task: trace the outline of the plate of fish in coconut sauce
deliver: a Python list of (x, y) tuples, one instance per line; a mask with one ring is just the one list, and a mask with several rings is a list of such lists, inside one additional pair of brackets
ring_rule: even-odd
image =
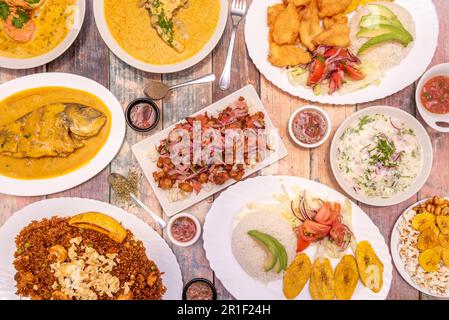
[(95, 81), (79, 76), (60, 73), (45, 73), (18, 78), (0, 86), (0, 107), (4, 116), (0, 124), (0, 193), (18, 196), (35, 196), (51, 194), (70, 189), (89, 180), (105, 168), (112, 160), (118, 152), (124, 139), (126, 128), (124, 116), (120, 103), (110, 91)]

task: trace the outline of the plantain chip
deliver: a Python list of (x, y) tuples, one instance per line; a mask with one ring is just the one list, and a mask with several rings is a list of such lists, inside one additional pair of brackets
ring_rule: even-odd
[(336, 296), (338, 300), (350, 300), (357, 286), (359, 278), (358, 270), (355, 258), (351, 255), (345, 255), (341, 260), (337, 266), (335, 270), (335, 286)]
[(422, 231), (421, 230), (421, 226), (425, 225), (423, 224), (431, 223), (435, 224), (435, 217), (432, 213), (424, 212), (426, 213), (417, 214), (412, 220), (412, 227), (416, 230)]
[(449, 216), (443, 216), (441, 215), (436, 218), (437, 224), (442, 234), (448, 235), (449, 233)]
[(423, 232), (427, 230), (431, 230), (437, 234), (441, 233), (435, 222), (427, 222), (423, 224), (422, 224), (419, 229), (420, 232)]
[(445, 235), (441, 233), (438, 238), (440, 246), (444, 248), (449, 249), (449, 235)]
[(334, 300), (335, 295), (335, 291), (334, 274), (332, 266), (328, 258), (319, 258), (314, 261), (312, 268), (310, 281), (309, 288), (311, 295), (314, 300)]
[(365, 287), (368, 287), (372, 292), (378, 293), (382, 289), (383, 283), (383, 274), (384, 266), (381, 260), (379, 259), (371, 245), (368, 241), (363, 241), (358, 243), (356, 250), (356, 260), (359, 272), (360, 278)]
[(445, 265), (449, 267), (449, 249), (445, 248), (443, 248), (442, 251), (442, 259)]
[(438, 239), (438, 233), (437, 233), (433, 230), (428, 229), (430, 230), (426, 230), (421, 233), (420, 234), (418, 238), (417, 247), (420, 251), (424, 251), (430, 249), (431, 249), (437, 246), (439, 242)]
[(428, 249), (421, 253), (418, 259), (420, 265), (425, 271), (429, 272), (433, 272), (437, 271), (439, 263), (441, 259), (441, 257), (442, 251), (438, 252), (438, 250), (432, 249)]
[(283, 284), (283, 288), (284, 294), (287, 299), (295, 299), (301, 292), (309, 279), (311, 272), (312, 265), (309, 257), (304, 253), (298, 255), (286, 270), (284, 275)]
[(69, 221), (69, 225), (75, 227), (93, 230), (107, 235), (116, 242), (121, 243), (126, 239), (127, 233), (126, 229), (117, 221), (111, 217), (107, 215), (101, 213), (93, 212), (88, 212), (73, 216)]

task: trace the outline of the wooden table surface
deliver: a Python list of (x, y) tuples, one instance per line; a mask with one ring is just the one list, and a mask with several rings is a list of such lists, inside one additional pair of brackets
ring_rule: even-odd
[[(232, 87), (225, 93), (218, 88), (218, 81), (212, 84), (194, 86), (178, 89), (167, 99), (159, 104), (163, 111), (163, 120), (159, 129), (169, 126), (248, 84), (252, 84), (258, 92), (289, 151), (289, 155), (276, 166), (264, 170), (258, 174), (276, 174), (300, 176), (320, 182), (342, 192), (332, 174), (329, 162), (330, 140), (318, 149), (312, 151), (297, 148), (288, 137), (287, 123), (291, 113), (299, 107), (309, 103), (281, 91), (260, 75), (248, 56), (244, 40), (242, 23), (239, 30), (234, 53), (234, 63), (232, 67)], [(142, 89), (147, 79), (161, 80), (168, 84), (174, 84), (213, 72), (219, 77), (223, 67), (230, 36), (230, 21), (222, 39), (211, 55), (197, 65), (185, 71), (168, 75), (151, 74), (139, 71), (122, 62), (110, 52), (101, 38), (96, 28), (93, 16), (92, 5), (93, 0), (88, 0), (88, 8), (84, 25), (76, 42), (63, 56), (51, 63), (34, 69), (15, 71), (0, 69), (0, 83), (29, 74), (44, 72), (62, 72), (78, 74), (97, 81), (110, 89), (124, 107), (133, 99), (143, 95)], [(0, 226), (14, 213), (28, 204), (47, 198), (62, 197), (79, 197), (95, 199), (116, 204), (107, 183), (107, 177), (110, 172), (127, 173), (129, 169), (141, 170), (129, 147), (147, 137), (128, 129), (125, 141), (119, 154), (105, 170), (89, 181), (78, 187), (64, 192), (46, 197), (14, 197), (0, 194)], [(434, 160), (432, 173), (425, 187), (417, 194), (403, 203), (392, 207), (378, 208), (361, 205), (379, 228), (388, 243), (393, 224), (404, 209), (418, 200), (435, 195), (448, 195), (449, 181), (449, 135), (441, 134), (426, 126), (432, 141), (434, 150)], [(215, 276), (205, 257), (202, 240), (188, 249), (171, 246), (180, 264), (185, 283), (195, 277), (205, 277), (215, 282), (220, 299), (233, 299)], [(418, 117), (414, 98), (416, 83), (388, 98), (367, 104), (342, 106), (322, 105), (334, 122), (334, 130), (348, 116), (359, 109), (375, 105), (388, 105), (400, 108)], [(440, 27), (439, 45), (432, 64), (438, 64), (449, 60), (449, 0), (434, 0), (439, 15)], [(394, 269), (391, 289), (389, 299), (432, 299), (428, 295), (421, 294), (406, 283)], [(162, 216), (164, 215), (147, 181), (144, 178), (140, 188), (140, 196), (147, 205)], [(188, 210), (203, 220), (214, 199), (210, 197)], [(141, 218), (154, 228), (154, 222), (141, 210), (133, 206), (125, 209)]]

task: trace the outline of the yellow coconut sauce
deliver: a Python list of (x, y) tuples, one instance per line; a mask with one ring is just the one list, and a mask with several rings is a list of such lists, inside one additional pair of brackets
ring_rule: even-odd
[(105, 144), (109, 136), (111, 125), (111, 114), (108, 108), (98, 97), (86, 92), (63, 87), (42, 87), (23, 91), (13, 95), (0, 102), (0, 126), (13, 122), (23, 116), (41, 107), (55, 103), (76, 103), (91, 107), (103, 112), (107, 117), (108, 121), (97, 136), (91, 138), (84, 141), (85, 146), (77, 150), (67, 157), (45, 157), (37, 159), (28, 158), (22, 159), (18, 159), (6, 156), (0, 155), (0, 175), (6, 176), (19, 179), (44, 179), (63, 175), (73, 171), (85, 165), (95, 157)]
[(36, 17), (32, 18), (36, 25), (36, 33), (34, 37), (31, 41), (24, 43), (18, 43), (12, 40), (5, 31), (4, 21), (0, 21), (0, 56), (11, 58), (30, 58), (42, 55), (47, 53), (59, 45), (66, 37), (73, 24), (76, 4), (76, 0), (46, 0), (45, 4), (34, 12)]
[(199, 52), (208, 42), (214, 33), (217, 27), (220, 15), (220, 0), (189, 0), (187, 6), (181, 9), (176, 13), (175, 18), (183, 23), (185, 27), (184, 33), (188, 35), (187, 39), (179, 39), (175, 31), (175, 38), (181, 41), (185, 46), (185, 50), (181, 53), (179, 53), (163, 41), (152, 26), (148, 9), (138, 7), (138, 0), (105, 0), (105, 16), (108, 27), (111, 33), (119, 45), (127, 52), (135, 58), (147, 63), (159, 65), (174, 64), (187, 60)]

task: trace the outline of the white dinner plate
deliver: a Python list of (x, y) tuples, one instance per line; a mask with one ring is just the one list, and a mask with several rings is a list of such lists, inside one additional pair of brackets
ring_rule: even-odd
[[(316, 196), (341, 203), (345, 202), (345, 197), (336, 191), (324, 185), (303, 178), (287, 176), (259, 176), (239, 183), (231, 187), (220, 195), (214, 203), (206, 217), (203, 236), (206, 255), (212, 268), (226, 289), (237, 299), (260, 300), (279, 300), (284, 299), (282, 280), (272, 281), (267, 286), (254, 279), (245, 272), (234, 257), (231, 246), (231, 238), (236, 215), (242, 211), (248, 203), (258, 201), (271, 200), (274, 194), (283, 194), (284, 187), (298, 186), (309, 191)], [(359, 282), (352, 299), (361, 300), (387, 299), (392, 279), (392, 267), (390, 254), (384, 239), (379, 230), (371, 220), (359, 207), (352, 203), (352, 229), (357, 241), (369, 240), (377, 255), (384, 265), (383, 286), (380, 292), (376, 294), (365, 287)], [(311, 300), (307, 284), (297, 299), (300, 300)], [(316, 244), (305, 251), (313, 261), (316, 251)], [(335, 268), (339, 259), (330, 259)]]
[(417, 290), (427, 295), (428, 295), (440, 298), (449, 298), (449, 293), (446, 295), (439, 295), (431, 292), (427, 289), (420, 287), (410, 276), (406, 270), (403, 262), (399, 254), (400, 235), (399, 232), (398, 227), (404, 217), (403, 216), (405, 213), (417, 206), (421, 203), (426, 201), (429, 199), (425, 199), (414, 204), (405, 210), (398, 219), (395, 224), (392, 231), (390, 247), (393, 260), (395, 266), (402, 278), (411, 286)]
[[(134, 57), (121, 47), (114, 38), (109, 29), (105, 17), (104, 0), (95, 0), (93, 3), (93, 7), (96, 25), (102, 38), (111, 51), (120, 59), (126, 63), (140, 70), (155, 73), (171, 73), (183, 70), (195, 65), (201, 61), (215, 48), (222, 36), (225, 29), (228, 17), (228, 0), (220, 0), (220, 15), (216, 30), (207, 43), (199, 52), (192, 57), (184, 61), (174, 64), (160, 65), (147, 63)], [(164, 45), (162, 41), (161, 39), (161, 45)]]
[(167, 291), (162, 299), (167, 300), (179, 300), (182, 296), (183, 285), (181, 273), (177, 260), (171, 249), (159, 234), (137, 217), (119, 208), (106, 203), (94, 200), (77, 198), (57, 198), (34, 203), (22, 209), (14, 214), (0, 229), (0, 239), (2, 239), (2, 249), (0, 252), (0, 300), (14, 300), (19, 298), (16, 294), (16, 283), (14, 279), (15, 271), (13, 264), (14, 254), (17, 249), (15, 245), (15, 238), (23, 228), (35, 220), (40, 220), (44, 218), (50, 218), (54, 216), (67, 217), (86, 212), (100, 212), (108, 215), (121, 222), (123, 226), (131, 230), (138, 240), (142, 241), (146, 249), (146, 253), (149, 259), (154, 261), (163, 274), (162, 278)]
[[(330, 155), (331, 168), (336, 179), (339, 184), (345, 192), (355, 199), (363, 203), (373, 206), (389, 206), (398, 204), (408, 199), (418, 192), (425, 184), (432, 170), (433, 158), (433, 152), (431, 140), (425, 129), (418, 120), (408, 113), (398, 108), (386, 106), (377, 106), (364, 109), (353, 114), (344, 121), (335, 133), (331, 146)], [(421, 171), (411, 186), (406, 190), (390, 198), (368, 197), (355, 191), (348, 183), (338, 169), (336, 162), (338, 145), (339, 140), (346, 128), (363, 116), (381, 114), (393, 117), (397, 119), (414, 131), (421, 146), (423, 154), (423, 162)]]
[[(183, 200), (174, 202), (170, 201), (167, 191), (160, 189), (154, 179), (152, 173), (159, 170), (157, 167), (157, 163), (151, 160), (151, 151), (157, 147), (163, 139), (167, 139), (169, 133), (174, 129), (175, 124), (134, 145), (132, 150), (136, 158), (160, 203), (164, 211), (168, 216), (172, 216), (179, 212), (190, 207), (235, 183), (235, 181), (231, 179), (222, 185), (215, 185), (209, 190), (202, 189), (199, 194), (192, 193), (191, 196)], [(220, 112), (233, 103), (240, 97), (244, 97), (249, 107), (251, 113), (262, 112), (265, 116), (265, 120), (267, 131), (271, 134), (274, 150), (270, 155), (261, 162), (251, 167), (245, 169), (245, 173), (244, 178), (266, 167), (287, 156), (287, 150), (260, 99), (257, 93), (252, 85), (248, 85), (219, 101), (195, 113), (191, 117), (207, 112), (208, 115), (215, 116)]]
[(116, 98), (110, 91), (100, 84), (92, 80), (77, 75), (61, 73), (42, 73), (23, 77), (10, 81), (0, 85), (0, 101), (18, 92), (34, 88), (56, 86), (69, 88), (88, 92), (99, 98), (109, 108), (111, 115), (111, 128), (109, 136), (105, 144), (95, 157), (88, 163), (72, 172), (64, 175), (48, 179), (24, 180), (11, 178), (0, 175), (0, 193), (17, 196), (34, 196), (47, 195), (67, 190), (77, 186), (85, 182), (93, 177), (100, 172), (111, 162), (118, 152), (124, 139), (126, 130), (126, 123), (122, 108), (119, 102)]
[(269, 50), (268, 37), (268, 30), (266, 14), (267, 7), (282, 1), (279, 0), (258, 0), (253, 1), (246, 18), (245, 31), (245, 39), (249, 54), (256, 66), (263, 75), (276, 86), (292, 95), (311, 101), (333, 104), (352, 104), (363, 103), (383, 98), (398, 92), (411, 84), (421, 76), (430, 63), (436, 50), (439, 30), (438, 17), (434, 4), (431, 0), (396, 0), (395, 2), (408, 10), (413, 17), (416, 27), (416, 37), (411, 51), (401, 64), (389, 70), (381, 80), (380, 86), (373, 85), (361, 90), (346, 94), (321, 95), (316, 96), (312, 89), (293, 85), (289, 81), (285, 70), (271, 65), (267, 59)]
[(68, 33), (63, 41), (53, 49), (47, 53), (42, 55), (30, 58), (23, 58), (25, 59), (16, 58), (0, 57), (0, 67), (10, 69), (25, 69), (32, 68), (44, 65), (54, 60), (63, 54), (73, 43), (76, 39), (82, 27), (84, 21), (86, 9), (86, 5), (85, 0), (77, 0), (76, 7), (72, 9), (75, 10), (74, 15), (74, 21), (73, 25), (71, 29)]

